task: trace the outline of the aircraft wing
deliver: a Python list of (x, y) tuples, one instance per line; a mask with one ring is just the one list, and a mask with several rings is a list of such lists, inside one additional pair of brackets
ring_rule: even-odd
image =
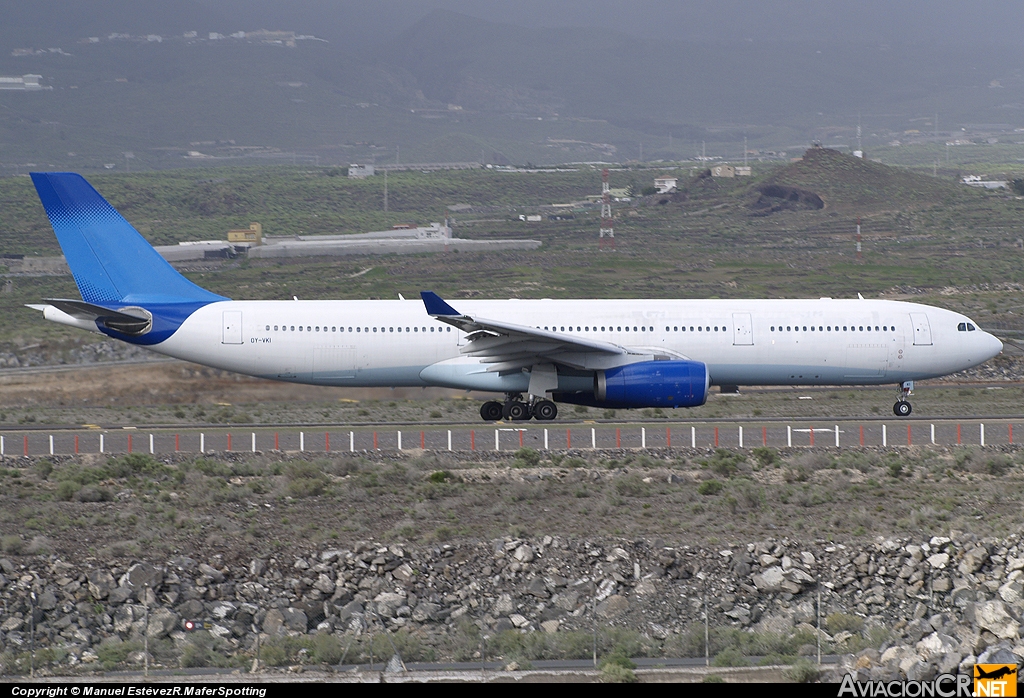
[(433, 292), (423, 291), (421, 295), (428, 314), (467, 333), (468, 343), (460, 349), (464, 355), (478, 358), (482, 363), (489, 364), (488, 372), (512, 372), (543, 363), (554, 363), (580, 368), (606, 367), (631, 363), (649, 358), (647, 350), (631, 350), (617, 344), (500, 321), (461, 314)]

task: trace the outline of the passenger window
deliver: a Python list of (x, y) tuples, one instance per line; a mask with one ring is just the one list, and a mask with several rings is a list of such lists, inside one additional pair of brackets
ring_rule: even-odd
[(377, 327), (373, 327), (373, 332), (377, 333)]
[(451, 332), (451, 327), (449, 327), (445, 330), (448, 332)]
[(864, 331), (864, 330), (863, 326), (860, 326), (859, 329), (859, 331)]
[(620, 332), (622, 331), (622, 327), (620, 326), (619, 326), (615, 329)]
[(847, 326), (843, 326), (843, 331), (847, 331)]
[(826, 331), (832, 331), (832, 330), (831, 326), (826, 326)]
[[(394, 328), (392, 327), (388, 329), (390, 330), (389, 331), (393, 333), (394, 332)], [(382, 330), (383, 332), (383, 327)]]
[(332, 326), (331, 330), (332, 332), (336, 332), (336, 326)]
[(773, 332), (775, 331), (775, 326), (771, 326), (770, 330)]
[(300, 324), (299, 329), (300, 332), (304, 330), (303, 329), (301, 325)]
[(646, 327), (641, 327), (641, 331), (646, 331)]
[(790, 331), (792, 330), (791, 326), (787, 326), (786, 329), (786, 331)]
[(703, 328), (699, 326), (698, 325), (697, 330), (698, 332), (703, 331)]

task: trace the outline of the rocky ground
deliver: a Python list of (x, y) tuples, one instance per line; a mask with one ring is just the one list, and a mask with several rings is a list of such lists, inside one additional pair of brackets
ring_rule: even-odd
[[(1004, 650), (1023, 656), (1024, 550), (1017, 518), (1005, 535), (987, 536), (938, 521), (911, 522), (917, 533), (810, 537), (792, 527), (764, 536), (764, 519), (750, 521), (742, 507), (731, 516), (751, 523), (715, 545), (707, 534), (608, 535), (624, 514), (612, 506), (568, 536), (562, 523), (524, 535), (461, 535), (457, 526), (425, 536), (410, 531), (448, 486), (467, 522), (483, 513), (466, 496), (498, 497), (502, 490), (551, 487), (559, 470), (521, 454), (516, 465), (466, 469), (461, 484), (447, 471), (427, 471), (404, 482), (423, 482), (411, 500), (395, 499), (405, 485), (373, 490), (367, 480), (396, 472), (363, 465), (318, 492), (309, 490), (320, 475), (295, 476), (295, 462), (285, 467), (276, 491), (271, 475), (237, 477), (208, 465), (203, 480), (183, 464), (162, 465), (144, 458), (97, 463), (25, 461), (18, 476), (5, 472), (6, 511), (18, 511), (18, 500), (37, 503), (7, 516), (4, 530), (42, 530), (30, 541), (6, 534), (0, 564), (0, 660), (5, 674), (25, 672), (30, 660), (44, 673), (91, 672), (138, 667), (147, 644), (152, 665), (251, 667), (258, 651), (264, 669), (387, 660), (495, 660), (522, 667), (537, 659), (589, 658), (595, 645), (601, 661), (647, 656), (704, 656), (704, 614), (707, 609), (712, 663), (723, 667), (753, 661), (788, 663), (823, 652), (844, 655), (838, 671), (854, 670), (866, 678), (926, 678), (940, 672), (968, 669), (980, 657)], [(633, 462), (632, 472), (580, 469), (579, 479), (596, 492), (605, 478), (608, 498), (621, 497), (627, 516), (640, 517), (645, 503), (672, 493), (719, 479)], [(364, 504), (407, 517), (411, 524), (389, 517), (363, 541), (310, 528), (314, 501), (343, 507), (342, 485), (354, 487), (361, 476)], [(987, 475), (980, 466), (958, 483), (979, 492), (1017, 489), (1019, 466), (994, 452), (1009, 472)], [(218, 506), (257, 522), (266, 510), (276, 525), (232, 533), (225, 523), (212, 535)], [(215, 478), (251, 490), (242, 500), (224, 496), (205, 506), (186, 489), (216, 489)], [(891, 476), (892, 490), (925, 489), (931, 477), (918, 461), (914, 476)], [(127, 525), (156, 532), (155, 540), (111, 542)], [(105, 466), (104, 479), (90, 485), (64, 485), (88, 470)], [(720, 517), (728, 517), (731, 477), (723, 494), (703, 494), (702, 508), (722, 498)], [(166, 520), (207, 537), (181, 536), (161, 527)], [(168, 501), (174, 508), (139, 508), (139, 502)], [(739, 470), (734, 477), (754, 481), (763, 471)], [(665, 525), (639, 520), (645, 530), (665, 530)], [(548, 500), (543, 504), (569, 508), (568, 500)], [(66, 517), (67, 528), (59, 529), (55, 511)], [(155, 484), (164, 481), (174, 490), (161, 493)], [(69, 501), (57, 510), (46, 498)], [(809, 477), (830, 476), (826, 466)]]

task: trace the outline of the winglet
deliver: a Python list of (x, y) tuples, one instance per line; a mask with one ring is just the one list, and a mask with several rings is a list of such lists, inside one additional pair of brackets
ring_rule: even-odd
[(433, 317), (444, 316), (461, 317), (462, 314), (457, 311), (453, 308), (434, 292), (430, 291), (421, 291), (420, 295), (424, 303), (427, 313)]

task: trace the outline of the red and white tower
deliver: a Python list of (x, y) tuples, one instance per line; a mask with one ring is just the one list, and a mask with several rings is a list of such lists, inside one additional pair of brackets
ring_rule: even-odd
[(609, 171), (606, 167), (602, 172), (602, 199), (599, 248), (603, 249), (607, 247), (614, 249), (615, 245), (614, 232), (611, 209), (609, 178)]

